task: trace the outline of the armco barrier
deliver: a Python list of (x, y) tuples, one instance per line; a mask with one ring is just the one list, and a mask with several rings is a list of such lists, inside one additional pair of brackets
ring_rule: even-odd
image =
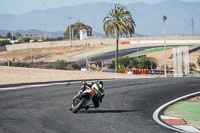
[[(144, 69), (138, 69), (132, 68), (134, 69), (128, 69), (124, 72), (128, 74), (128, 72), (132, 72), (134, 74), (164, 74), (164, 71), (160, 70), (156, 70)], [(174, 72), (172, 71), (167, 71), (168, 74), (172, 74)]]
[(120, 42), (120, 44), (125, 45), (126, 44), (130, 44), (130, 41), (125, 41), (123, 42), (124, 41)]

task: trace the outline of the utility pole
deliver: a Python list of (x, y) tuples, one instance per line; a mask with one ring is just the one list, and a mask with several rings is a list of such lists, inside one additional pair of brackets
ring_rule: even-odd
[(47, 38), (47, 29), (45, 29), (44, 36), (44, 40), (48, 39)]
[(74, 38), (74, 29), (72, 27), (72, 41)]
[(164, 28), (163, 34), (164, 38), (164, 77), (167, 78), (167, 67), (166, 54), (166, 23), (167, 17), (165, 16), (163, 16)]
[(12, 40), (14, 40), (13, 37), (13, 35), (14, 37), (13, 32), (11, 32)]
[(138, 60), (138, 56), (139, 50), (140, 40), (137, 40), (137, 58)]
[(72, 40), (71, 36), (72, 38), (71, 33), (71, 21), (72, 17), (68, 17), (68, 18), (70, 22), (69, 29), (69, 34), (70, 44), (72, 47)]
[(192, 36), (194, 36), (194, 23), (193, 16), (191, 20), (192, 24), (191, 27), (192, 25)]

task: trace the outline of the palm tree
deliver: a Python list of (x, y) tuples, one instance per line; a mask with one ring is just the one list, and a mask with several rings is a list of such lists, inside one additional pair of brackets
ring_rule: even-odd
[(125, 35), (126, 37), (134, 35), (135, 31), (135, 26), (136, 26), (134, 21), (133, 21), (131, 13), (126, 9), (127, 8), (118, 4), (116, 4), (114, 9), (111, 10), (104, 19), (103, 22), (104, 22), (103, 27), (104, 31), (106, 35), (107, 36), (111, 35), (116, 37), (116, 43), (115, 60), (115, 71), (117, 74), (118, 70), (118, 52), (119, 36), (121, 36)]

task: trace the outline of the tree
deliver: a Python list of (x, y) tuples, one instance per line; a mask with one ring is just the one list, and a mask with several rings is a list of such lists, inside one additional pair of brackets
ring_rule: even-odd
[(4, 41), (0, 41), (0, 46), (11, 45), (11, 44), (9, 40), (2, 40)]
[(12, 39), (12, 36), (10, 32), (9, 31), (6, 35), (6, 38), (8, 38)]
[(15, 35), (15, 39), (18, 40), (21, 35), (18, 31)]
[(104, 22), (103, 27), (104, 31), (106, 35), (106, 36), (113, 35), (111, 36), (116, 36), (116, 43), (115, 60), (115, 71), (117, 74), (118, 70), (118, 52), (119, 36), (121, 36), (125, 35), (126, 37), (134, 35), (135, 31), (135, 23), (132, 18), (132, 15), (125, 7), (118, 4), (116, 4), (114, 9), (111, 10), (104, 19), (103, 22)]
[(80, 37), (80, 30), (85, 29), (86, 29), (88, 33), (86, 34), (91, 35), (92, 35), (92, 30), (91, 26), (89, 26), (79, 22), (77, 22), (77, 23), (69, 25), (64, 33), (64, 39), (69, 39), (70, 34), (69, 30), (70, 28), (68, 27), (72, 27), (71, 28), (72, 31), (71, 31), (73, 35), (72, 34), (73, 38), (74, 39), (79, 39)]

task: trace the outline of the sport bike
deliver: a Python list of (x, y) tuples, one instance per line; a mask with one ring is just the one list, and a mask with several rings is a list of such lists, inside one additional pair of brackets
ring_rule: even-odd
[(87, 88), (84, 92), (80, 93), (80, 95), (74, 98), (73, 98), (71, 111), (74, 113), (77, 113), (80, 109), (85, 108), (88, 102), (93, 96), (95, 92), (91, 89), (89, 88)]

